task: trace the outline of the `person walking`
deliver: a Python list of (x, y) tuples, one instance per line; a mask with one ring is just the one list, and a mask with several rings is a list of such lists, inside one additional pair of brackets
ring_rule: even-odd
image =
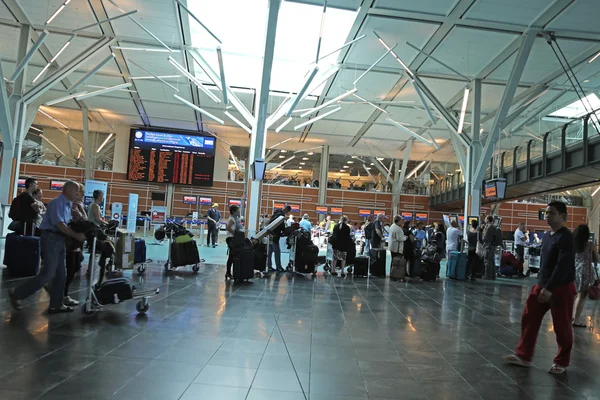
[(477, 245), (480, 241), (479, 224), (477, 219), (473, 219), (471, 223), (471, 227), (467, 234), (468, 248), (467, 262), (466, 273), (466, 278), (470, 278), (474, 282), (476, 279), (476, 275), (480, 265), (481, 265), (481, 260), (480, 256), (476, 253)]
[(72, 203), (76, 198), (79, 187), (74, 181), (69, 181), (64, 184), (61, 195), (49, 202), (46, 213), (40, 227), (41, 233), (41, 251), (44, 256), (44, 262), (39, 274), (8, 293), (13, 307), (17, 311), (21, 309), (20, 301), (35, 293), (42, 288), (44, 284), (52, 281), (52, 287), (48, 312), (52, 314), (73, 311), (73, 307), (63, 304), (65, 277), (65, 259), (66, 255), (65, 244), (65, 235), (82, 243), (86, 240), (84, 233), (76, 233), (67, 225), (71, 218), (71, 211)]
[(207, 240), (207, 247), (210, 247), (211, 240), (212, 238), (212, 247), (215, 248), (218, 243), (218, 235), (219, 223), (221, 219), (221, 215), (218, 209), (219, 203), (213, 203), (211, 207), (207, 213), (207, 223), (208, 227)]
[(233, 263), (234, 254), (232, 250), (232, 243), (234, 239), (236, 232), (242, 232), (244, 229), (241, 223), (239, 206), (235, 205), (231, 205), (229, 208), (230, 214), (226, 227), (226, 243), (228, 247), (228, 257), (226, 265), (226, 272), (225, 279), (234, 279), (231, 271)]
[(539, 281), (531, 290), (522, 315), (521, 324), (521, 335), (514, 354), (504, 356), (505, 361), (520, 366), (530, 366), (534, 351), (539, 330), (543, 319), (547, 311), (551, 311), (554, 330), (558, 347), (558, 353), (548, 372), (552, 374), (563, 374), (569, 365), (573, 341), (572, 321), (574, 300), (576, 292), (575, 282), (575, 247), (572, 233), (564, 225), (568, 217), (566, 203), (555, 201), (547, 205), (545, 219), (550, 228), (545, 234), (542, 240), (541, 259)]
[(527, 244), (526, 233), (525, 235), (526, 230), (524, 222), (520, 222), (517, 228), (514, 233), (515, 252), (516, 252), (518, 258), (520, 263), (523, 264), (524, 262), (524, 251)]
[(330, 274), (334, 276), (338, 275), (336, 270), (338, 262), (341, 267), (341, 276), (345, 277), (344, 269), (346, 265), (346, 259), (350, 246), (354, 245), (351, 238), (351, 230), (349, 225), (347, 216), (341, 216), (339, 223), (334, 226), (330, 240), (333, 250), (333, 259)]
[(581, 320), (581, 316), (585, 303), (586, 298), (588, 294), (588, 288), (594, 282), (595, 272), (594, 264), (598, 263), (598, 254), (594, 248), (593, 244), (589, 241), (590, 235), (590, 230), (587, 225), (583, 224), (577, 227), (573, 234), (574, 238), (575, 256), (575, 284), (577, 292), (574, 305), (574, 314), (572, 323), (573, 327), (587, 328), (587, 324)]

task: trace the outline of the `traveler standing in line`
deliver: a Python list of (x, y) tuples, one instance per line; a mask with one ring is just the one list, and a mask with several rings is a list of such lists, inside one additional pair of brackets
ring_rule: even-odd
[(368, 255), (371, 247), (371, 240), (373, 233), (374, 225), (372, 221), (370, 216), (365, 222), (363, 226), (363, 236), (364, 240), (362, 245), (361, 248), (360, 254), (362, 255), (366, 252)]
[(515, 251), (520, 263), (524, 263), (524, 251), (527, 244), (526, 233), (525, 235), (526, 230), (524, 222), (520, 222), (517, 229), (515, 230), (514, 235)]
[(485, 249), (485, 255), (484, 259), (485, 267), (485, 275), (484, 275), (486, 279), (495, 280), (496, 276), (495, 253), (496, 249), (495, 242), (496, 244), (496, 236), (497, 232), (494, 223), (494, 217), (490, 215), (486, 217), (486, 221), (485, 225), (483, 229), (483, 245)]
[(104, 199), (104, 192), (100, 190), (94, 190), (92, 195), (93, 197), (93, 201), (88, 207), (87, 215), (90, 222), (92, 222), (101, 227), (105, 227), (106, 223), (103, 219), (102, 212), (100, 206)]
[[(84, 258), (82, 252), (83, 242), (67, 243), (66, 256), (66, 274), (63, 304), (71, 306), (78, 306), (80, 302), (74, 299), (69, 296), (69, 286), (73, 281), (76, 274), (81, 268), (81, 264)], [(72, 204), (71, 213), (73, 220), (88, 220), (86, 211), (85, 211), (83, 203), (84, 193), (84, 186), (78, 182), (79, 189), (75, 199)]]
[(564, 225), (567, 219), (567, 206), (564, 202), (554, 201), (547, 205), (545, 219), (552, 230), (545, 233), (542, 242), (539, 281), (532, 289), (526, 303), (521, 322), (521, 335), (515, 353), (503, 357), (507, 362), (522, 366), (530, 366), (534, 351), (539, 330), (543, 319), (548, 310), (551, 310), (554, 330), (558, 347), (558, 353), (548, 372), (552, 374), (563, 374), (569, 365), (573, 341), (572, 321), (574, 300), (576, 292), (575, 282), (575, 249), (573, 235)]
[(583, 224), (577, 227), (573, 233), (575, 250), (575, 268), (576, 272), (575, 279), (575, 283), (577, 292), (574, 305), (573, 327), (587, 327), (586, 323), (580, 319), (588, 292), (588, 288), (594, 281), (595, 275), (594, 264), (598, 263), (598, 255), (593, 245), (589, 240), (590, 236), (590, 230), (587, 225)]
[(229, 207), (230, 215), (226, 227), (226, 243), (228, 247), (228, 257), (226, 265), (226, 272), (225, 279), (233, 279), (233, 276), (231, 272), (231, 267), (232, 269), (234, 255), (232, 249), (232, 242), (236, 233), (237, 232), (241, 232), (244, 230), (240, 219), (240, 211), (238, 205), (232, 205)]
[[(27, 178), (25, 181), (25, 191), (20, 194), (17, 198), (13, 200), (16, 204), (10, 206), (9, 217), (19, 223), (15, 228), (17, 233), (34, 236), (36, 229), (35, 223), (41, 210), (40, 206), (33, 196), (33, 194), (38, 188), (37, 180), (33, 178)], [(17, 212), (13, 213), (13, 208)]]
[(437, 249), (438, 249), (438, 253), (442, 259), (446, 257), (446, 238), (444, 233), (445, 227), (443, 223), (439, 223), (435, 225), (434, 230), (432, 237), (432, 241), (435, 241)]
[(207, 223), (208, 227), (207, 240), (207, 247), (210, 247), (211, 240), (212, 238), (212, 247), (214, 248), (217, 246), (218, 238), (219, 223), (221, 219), (221, 215), (218, 209), (219, 203), (213, 203), (211, 207), (207, 213)]
[[(271, 231), (272, 233), (270, 238), (271, 244), (270, 242), (267, 258), (267, 272), (271, 271), (283, 272), (284, 270), (281, 264), (281, 255), (280, 240), (282, 236), (285, 225), (285, 220), (276, 227)], [(286, 214), (291, 213), (291, 208), (288, 204), (282, 209), (275, 209), (270, 219), (269, 224), (271, 223), (281, 216), (285, 218)], [(273, 253), (275, 255), (275, 259), (276, 269), (272, 268), (272, 257)]]
[(418, 222), (414, 231), (415, 243), (415, 250), (420, 251), (423, 247), (426, 240), (426, 233), (424, 229), (423, 231), (423, 224), (422, 222)]
[(52, 288), (50, 298), (49, 313), (73, 312), (73, 307), (63, 304), (63, 300), (65, 280), (65, 259), (66, 255), (65, 244), (65, 237), (69, 236), (80, 242), (86, 241), (84, 233), (76, 233), (67, 225), (71, 218), (71, 212), (72, 202), (75, 198), (79, 189), (78, 184), (72, 181), (68, 181), (64, 184), (61, 195), (49, 202), (47, 212), (40, 227), (41, 233), (41, 251), (44, 256), (44, 263), (39, 274), (8, 293), (14, 310), (21, 310), (20, 300), (27, 298), (42, 288), (44, 284), (52, 281)]
[(330, 240), (333, 248), (333, 260), (330, 274), (334, 276), (338, 276), (336, 269), (339, 261), (341, 268), (341, 276), (345, 277), (344, 269), (346, 265), (346, 259), (349, 248), (354, 244), (351, 238), (350, 226), (347, 223), (349, 219), (345, 216), (341, 216), (339, 223), (334, 226), (331, 238)]
[(403, 253), (404, 257), (407, 261), (407, 271), (415, 271), (414, 265), (415, 261), (415, 242), (416, 240), (410, 228), (410, 221), (406, 220), (403, 225), (403, 233), (406, 239), (405, 240), (403, 248)]
[(312, 228), (312, 225), (309, 220), (309, 216), (308, 214), (304, 214), (302, 219), (299, 223), (300, 228), (304, 229), (306, 231), (311, 232)]
[(460, 251), (461, 232), (458, 228), (458, 223), (456, 220), (452, 220), (450, 224), (451, 225), (448, 229), (446, 233), (446, 257), (449, 261), (450, 257), (450, 253), (454, 251)]
[(474, 219), (471, 223), (471, 227), (467, 234), (468, 246), (468, 251), (466, 271), (466, 278), (468, 279), (470, 275), (472, 281), (476, 281), (476, 274), (478, 269), (481, 264), (481, 258), (477, 255), (476, 251), (477, 247), (477, 243), (480, 241), (479, 224), (477, 219)]
[(383, 222), (385, 219), (385, 214), (378, 214), (376, 217), (373, 228), (373, 231), (371, 239), (371, 248), (375, 249), (382, 248), (384, 243)]
[(396, 257), (404, 257), (405, 251), (405, 242), (409, 241), (405, 233), (403, 227), (401, 226), (402, 220), (400, 215), (395, 215), (393, 221), (393, 223), (390, 229), (389, 244), (389, 249), (393, 260)]

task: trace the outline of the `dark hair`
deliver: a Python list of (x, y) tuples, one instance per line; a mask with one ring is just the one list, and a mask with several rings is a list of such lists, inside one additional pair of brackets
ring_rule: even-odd
[(450, 224), (452, 226), (450, 227), (458, 228), (458, 222), (456, 220), (452, 220)]
[(396, 225), (401, 219), (401, 216), (397, 215), (395, 217), (394, 215), (394, 220), (393, 220)]
[(411, 227), (410, 226), (411, 221), (407, 220), (403, 223), (403, 228), (407, 229)]
[(563, 202), (559, 201), (555, 201), (551, 202), (546, 206), (555, 208), (559, 214), (564, 214), (565, 216), (565, 220), (566, 220), (568, 213), (567, 209), (567, 205)]
[(576, 252), (580, 253), (584, 251), (586, 247), (586, 243), (588, 243), (590, 236), (590, 229), (586, 224), (582, 224), (577, 227), (574, 231), (573, 235), (574, 239), (574, 244)]
[(423, 226), (423, 222), (417, 222), (416, 227), (418, 228)]
[(473, 229), (477, 229), (479, 225), (479, 223), (477, 219), (474, 219), (471, 221), (471, 225)]
[(37, 180), (34, 178), (30, 178), (32, 177), (25, 179), (25, 188), (27, 189), (33, 184), (37, 183)]
[(291, 212), (292, 209), (291, 206), (287, 205), (284, 207), (284, 211), (289, 212)]
[(239, 206), (235, 205), (231, 205), (229, 208), (229, 212), (232, 214), (238, 211), (239, 210)]
[(93, 199), (96, 200), (100, 198), (100, 197), (104, 192), (101, 190), (94, 190), (93, 193)]
[(441, 232), (445, 232), (445, 225), (442, 223), (438, 223), (437, 228), (437, 230)]
[(495, 218), (491, 215), (488, 215), (486, 218), (486, 222), (489, 223), (493, 223), (494, 219)]

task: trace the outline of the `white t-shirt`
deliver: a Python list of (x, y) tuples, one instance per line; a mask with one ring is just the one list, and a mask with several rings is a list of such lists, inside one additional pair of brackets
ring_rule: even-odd
[(451, 227), (447, 229), (446, 239), (447, 237), (446, 244), (446, 250), (449, 251), (454, 251), (458, 249), (458, 244), (460, 234), (461, 236), (461, 231), (457, 228)]
[(525, 234), (519, 229), (517, 229), (514, 234), (514, 239), (515, 245), (520, 245), (524, 246), (526, 243)]

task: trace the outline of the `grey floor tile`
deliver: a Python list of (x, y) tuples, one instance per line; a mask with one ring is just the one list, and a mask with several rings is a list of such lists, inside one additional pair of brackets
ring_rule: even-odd
[(250, 391), (246, 400), (308, 400), (308, 396), (301, 392), (296, 392), (276, 391), (270, 390), (256, 389), (252, 388)]
[(249, 388), (251, 385), (256, 373), (256, 369), (239, 368), (210, 365), (206, 365), (194, 381), (196, 383), (211, 385), (217, 385), (235, 387)]
[(244, 388), (198, 384), (192, 384), (184, 393), (180, 398), (180, 400), (212, 400), (216, 399), (223, 400), (245, 400), (248, 393), (248, 389)]
[(276, 371), (259, 369), (252, 383), (252, 388), (280, 391), (298, 392), (302, 392), (301, 378), (293, 371)]

